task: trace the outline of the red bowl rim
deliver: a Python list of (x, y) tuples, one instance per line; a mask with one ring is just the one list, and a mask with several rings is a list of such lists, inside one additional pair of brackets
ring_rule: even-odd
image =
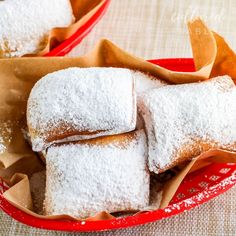
[(175, 204), (173, 204), (163, 209), (160, 209), (153, 211), (141, 213), (134, 216), (128, 216), (126, 217), (108, 220), (90, 221), (63, 221), (39, 219), (19, 210), (10, 203), (0, 194), (0, 206), (4, 212), (16, 220), (27, 225), (32, 226), (38, 228), (51, 230), (79, 232), (90, 232), (111, 230), (124, 228), (141, 225), (159, 220), (165, 219), (191, 209), (200, 205), (225, 192), (236, 184), (236, 168), (234, 173), (219, 183), (204, 191), (197, 194), (189, 199), (186, 199)]
[[(65, 231), (87, 232), (90, 231), (101, 231), (124, 228), (141, 225), (159, 220), (179, 214), (184, 211), (189, 210), (201, 204), (206, 202), (215, 197), (223, 193), (232, 187), (236, 184), (236, 163), (235, 165), (235, 171), (229, 176), (225, 178), (220, 182), (204, 191), (200, 192), (189, 199), (186, 199), (175, 204), (170, 205), (164, 209), (160, 209), (153, 211), (141, 213), (134, 216), (130, 216), (108, 220), (90, 221), (65, 221), (39, 219), (19, 210), (10, 203), (0, 194), (0, 208), (10, 216), (16, 220), (27, 225), (43, 229)], [(164, 67), (170, 65), (189, 66), (193, 68), (193, 58), (165, 58), (167, 59), (162, 59), (148, 60), (152, 63), (160, 65)], [(223, 167), (228, 164), (222, 164), (222, 168)], [(188, 203), (191, 199), (191, 204)]]
[(49, 57), (58, 56), (63, 56), (70, 52), (73, 48), (79, 44), (90, 32), (93, 28), (99, 21), (103, 16), (105, 14), (108, 7), (111, 1), (112, 0), (105, 0), (104, 2), (91, 18), (74, 33), (74, 34), (64, 41), (47, 53), (43, 56)]

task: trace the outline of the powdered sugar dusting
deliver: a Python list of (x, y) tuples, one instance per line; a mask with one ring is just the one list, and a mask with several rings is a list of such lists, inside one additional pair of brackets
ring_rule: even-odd
[(10, 121), (3, 121), (2, 123), (1, 121), (0, 128), (0, 154), (2, 154), (6, 151), (7, 147), (10, 143), (12, 140), (12, 122)]
[(77, 217), (87, 217), (95, 214), (101, 211), (116, 212), (128, 210), (138, 210), (148, 205), (149, 201), (149, 174), (146, 168), (146, 137), (144, 131), (142, 130), (136, 132), (132, 139), (122, 137), (125, 143), (120, 144), (120, 140), (112, 140), (109, 144), (103, 145), (94, 144), (94, 145), (77, 143), (68, 145), (53, 146), (49, 147), (46, 158), (47, 166), (46, 195), (45, 205), (47, 214), (68, 214)]
[[(144, 93), (154, 88), (159, 88), (168, 84), (166, 82), (155, 77), (149, 74), (143, 72), (132, 70), (133, 78), (134, 76), (136, 86), (137, 100), (139, 100), (143, 93)], [(144, 128), (144, 124), (143, 120), (138, 111), (137, 116), (136, 128), (138, 129), (142, 129)]]
[(51, 29), (55, 27), (65, 27), (70, 25), (75, 20), (72, 11), (70, 0), (9, 0), (0, 1), (0, 57), (10, 57), (21, 56), (28, 53), (35, 53), (42, 49), (47, 42), (46, 39)]
[[(63, 135), (72, 130), (76, 140), (104, 135), (121, 133), (130, 131), (135, 129), (136, 121), (136, 100), (134, 80), (129, 69), (111, 68), (71, 68), (48, 74), (35, 84), (32, 90), (28, 101), (27, 116), (27, 120), (33, 148), (36, 151), (40, 151), (53, 142), (46, 145), (45, 141), (51, 133), (57, 130), (54, 136)], [(88, 134), (81, 135), (82, 132), (89, 132)], [(91, 133), (99, 131), (99, 133)]]
[(138, 96), (145, 92), (146, 92), (151, 89), (155, 88), (159, 88), (168, 84), (166, 82), (155, 77), (149, 74), (138, 71), (132, 71), (133, 75), (135, 79), (136, 85), (136, 91)]
[(6, 146), (4, 145), (4, 141), (3, 137), (0, 137), (0, 154), (4, 153), (6, 149)]
[[(199, 154), (203, 151), (198, 145), (198, 141), (202, 142), (212, 148), (222, 148), (234, 151), (236, 150), (236, 88), (232, 80), (226, 76), (215, 78), (205, 82), (180, 85), (175, 85), (167, 86), (149, 91), (143, 96), (138, 106), (144, 118), (148, 135), (149, 151), (149, 169), (157, 173), (181, 157), (182, 153), (178, 151), (184, 148), (188, 150), (188, 158), (193, 157), (196, 153)], [(191, 147), (198, 147), (194, 152)]]

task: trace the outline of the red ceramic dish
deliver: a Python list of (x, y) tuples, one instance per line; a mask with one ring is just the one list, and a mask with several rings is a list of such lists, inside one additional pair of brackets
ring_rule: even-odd
[[(11, 205), (1, 194), (3, 192), (7, 189), (3, 182), (0, 181), (0, 205), (3, 211), (15, 219), (25, 224), (35, 227), (45, 229), (67, 231), (96, 231), (116, 229), (135, 226), (167, 218), (185, 211), (197, 206), (221, 194), (236, 184), (236, 164), (230, 163), (221, 164), (215, 163), (198, 170), (187, 175), (183, 182), (180, 186), (168, 207), (150, 212), (141, 213), (134, 216), (130, 216), (116, 219), (99, 221), (67, 221), (45, 220), (36, 218), (25, 213)], [(160, 65), (169, 69), (180, 71), (194, 71), (193, 59), (161, 59), (159, 60), (150, 60), (150, 62)]]
[(46, 54), (43, 56), (51, 56), (49, 57), (56, 56), (63, 56), (70, 52), (73, 48), (79, 44), (88, 34), (98, 22), (102, 17), (105, 13), (110, 3), (110, 0), (106, 0), (92, 17), (81, 27), (70, 37), (64, 41), (58, 46), (56, 47)]

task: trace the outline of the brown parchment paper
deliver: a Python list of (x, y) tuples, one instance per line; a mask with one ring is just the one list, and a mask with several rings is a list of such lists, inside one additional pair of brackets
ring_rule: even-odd
[(47, 43), (43, 49), (34, 56), (41, 56), (47, 53), (57, 46), (62, 42), (67, 39), (71, 36), (92, 17), (103, 4), (104, 4), (105, 0), (70, 0), (73, 12), (75, 18), (75, 22), (71, 25), (67, 27), (60, 27), (52, 29), (49, 34), (48, 38)]
[[(0, 65), (0, 135), (4, 137), (5, 151), (0, 154), (0, 174), (6, 181), (11, 188), (4, 193), (5, 198), (14, 205), (27, 213), (41, 218), (54, 219), (74, 219), (73, 217), (65, 215), (57, 216), (42, 216), (38, 215), (32, 211), (32, 201), (30, 192), (28, 179), (32, 174), (45, 168), (41, 161), (31, 149), (24, 138), (24, 131), (26, 127), (26, 120), (25, 116), (27, 100), (32, 87), (43, 76), (51, 72), (70, 67), (89, 67), (93, 66), (104, 67), (123, 67), (138, 70), (149, 73), (160, 79), (164, 80), (172, 84), (183, 83), (189, 83), (199, 81), (203, 81), (214, 76), (227, 74), (236, 79), (235, 70), (233, 66), (236, 62), (235, 53), (231, 50), (222, 37), (208, 29), (200, 19), (196, 19), (188, 24), (194, 59), (197, 71), (192, 73), (188, 72), (174, 72), (152, 64), (134, 56), (126, 52), (107, 40), (101, 40), (92, 51), (83, 57), (77, 58), (41, 58), (37, 57), (29, 58), (24, 58), (2, 59)], [(161, 208), (167, 206), (172, 198), (183, 179), (189, 172), (216, 161), (225, 162), (236, 162), (236, 153), (219, 150), (212, 150), (197, 157), (191, 162), (173, 179), (164, 186)], [(102, 212), (97, 215), (86, 220), (109, 219), (115, 217), (105, 212)]]

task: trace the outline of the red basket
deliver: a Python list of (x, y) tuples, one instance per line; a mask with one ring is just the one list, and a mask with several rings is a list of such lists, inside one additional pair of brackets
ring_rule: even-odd
[[(0, 180), (0, 207), (9, 215), (15, 219), (25, 224), (44, 229), (67, 231), (97, 231), (122, 228), (135, 226), (163, 219), (180, 213), (190, 209), (210, 200), (211, 199), (221, 194), (236, 184), (236, 164), (232, 163), (227, 163), (223, 164), (215, 163), (216, 164), (211, 164), (187, 175), (186, 177), (180, 186), (168, 207), (154, 211), (137, 214), (137, 215), (120, 218), (110, 220), (94, 221), (77, 221), (49, 220), (39, 219), (25, 213), (11, 205), (1, 194), (7, 189), (7, 185)], [(150, 62), (160, 65), (169, 69), (180, 71), (193, 71), (194, 69), (193, 59), (161, 59), (159, 60), (150, 60)]]
[(106, 0), (97, 10), (93, 16), (81, 27), (70, 37), (64, 41), (59, 45), (43, 56), (51, 56), (49, 57), (56, 56), (63, 56), (70, 52), (73, 48), (79, 44), (88, 34), (99, 21), (105, 13), (110, 3), (110, 0)]

